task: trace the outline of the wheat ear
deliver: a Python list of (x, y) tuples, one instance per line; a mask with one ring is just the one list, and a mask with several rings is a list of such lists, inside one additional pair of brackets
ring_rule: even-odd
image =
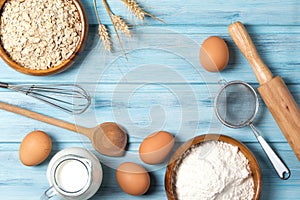
[(135, 0), (121, 0), (130, 11), (139, 19), (143, 21), (145, 17), (145, 15), (146, 15), (150, 17), (163, 23), (166, 23), (163, 20), (143, 10), (138, 4)]
[(117, 38), (123, 53), (127, 60), (126, 52), (125, 51), (122, 43), (117, 29), (115, 24), (113, 22), (112, 16), (113, 14), (107, 2), (107, 0), (102, 0), (103, 3), (108, 14), (111, 21), (113, 25), (114, 30), (116, 34)]
[(112, 44), (111, 43), (109, 34), (107, 29), (105, 25), (103, 24), (99, 24), (98, 31), (98, 35), (99, 33), (100, 38), (105, 49), (106, 50), (111, 52), (112, 48)]
[(104, 46), (105, 50), (110, 51), (112, 50), (112, 45), (110, 39), (109, 33), (108, 30), (105, 25), (101, 23), (100, 17), (99, 17), (97, 9), (96, 0), (93, 0), (94, 9), (98, 23), (99, 27), (98, 25), (98, 33), (102, 42), (103, 46)]
[(131, 33), (129, 29), (129, 26), (128, 26), (123, 18), (117, 15), (112, 14), (111, 17), (112, 15), (112, 22), (120, 31), (126, 35), (126, 36), (131, 37)]
[(122, 1), (125, 5), (138, 19), (143, 20), (144, 20), (145, 14), (145, 13), (139, 5), (133, 0), (122, 0)]

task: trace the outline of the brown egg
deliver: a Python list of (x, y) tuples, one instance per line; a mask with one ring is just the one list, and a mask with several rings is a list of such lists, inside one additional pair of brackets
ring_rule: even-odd
[(214, 72), (222, 71), (226, 66), (228, 64), (229, 58), (229, 52), (228, 47), (224, 40), (219, 37), (215, 36), (210, 36), (212, 37), (207, 38), (203, 43), (200, 50), (200, 62), (201, 64), (207, 71)]
[(147, 192), (150, 186), (150, 177), (147, 171), (141, 166), (135, 163), (130, 162), (127, 162), (123, 163), (117, 168), (116, 173), (116, 178), (119, 185), (123, 191), (131, 195), (135, 195), (136, 196), (141, 195)]
[(20, 160), (24, 165), (28, 166), (32, 166), (37, 165), (41, 163), (47, 158), (50, 153), (52, 148), (52, 144), (51, 139), (45, 132), (39, 131), (33, 131), (25, 136), (20, 146), (19, 154)]
[(142, 161), (148, 164), (157, 164), (163, 162), (164, 162), (168, 155), (171, 151), (174, 145), (174, 139), (173, 135), (168, 132), (164, 131), (160, 131), (151, 134), (144, 139), (139, 148), (139, 154)]

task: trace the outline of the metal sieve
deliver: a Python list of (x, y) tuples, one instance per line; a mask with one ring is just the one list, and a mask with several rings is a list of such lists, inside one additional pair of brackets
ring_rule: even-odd
[(215, 112), (219, 120), (225, 125), (231, 128), (241, 128), (246, 126), (250, 126), (252, 130), (263, 149), (273, 166), (280, 178), (285, 180), (289, 178), (290, 174), (290, 171), (264, 139), (252, 123), (258, 111), (259, 103), (257, 94), (253, 88), (248, 84), (244, 82), (240, 81), (235, 81), (229, 82), (223, 81), (223, 86), (220, 90), (216, 97), (214, 102), (214, 106)]

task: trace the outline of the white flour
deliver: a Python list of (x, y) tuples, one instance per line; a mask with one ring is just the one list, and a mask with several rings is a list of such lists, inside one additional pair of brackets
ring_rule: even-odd
[(209, 141), (191, 149), (189, 154), (184, 158), (177, 171), (176, 180), (176, 190), (178, 199), (183, 200), (252, 200), (254, 193), (254, 184), (247, 158), (239, 151), (237, 147), (227, 143), (219, 141)]

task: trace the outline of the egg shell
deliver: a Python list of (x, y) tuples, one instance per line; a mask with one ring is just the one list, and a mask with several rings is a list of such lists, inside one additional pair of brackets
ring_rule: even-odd
[(144, 139), (140, 145), (139, 150), (139, 154), (142, 161), (148, 164), (156, 164), (164, 162), (171, 151), (174, 145), (174, 138), (172, 134), (168, 132), (164, 131), (159, 131), (154, 133), (153, 133), (148, 136)]
[(207, 71), (214, 72), (222, 71), (227, 65), (229, 60), (229, 52), (228, 47), (226, 43), (222, 38), (216, 36), (212, 36), (208, 38), (207, 38), (203, 43), (200, 50), (200, 62), (201, 64)]
[(24, 165), (28, 166), (32, 166), (37, 165), (41, 163), (48, 157), (50, 153), (52, 148), (52, 144), (51, 139), (45, 132), (41, 131), (33, 131), (25, 136), (20, 146), (19, 155), (20, 160)]
[(126, 162), (124, 163), (123, 163), (117, 168), (116, 173), (116, 178), (119, 185), (123, 191), (131, 195), (138, 196), (143, 194), (147, 192), (150, 186), (150, 177), (147, 171), (141, 166), (135, 163), (130, 162)]

